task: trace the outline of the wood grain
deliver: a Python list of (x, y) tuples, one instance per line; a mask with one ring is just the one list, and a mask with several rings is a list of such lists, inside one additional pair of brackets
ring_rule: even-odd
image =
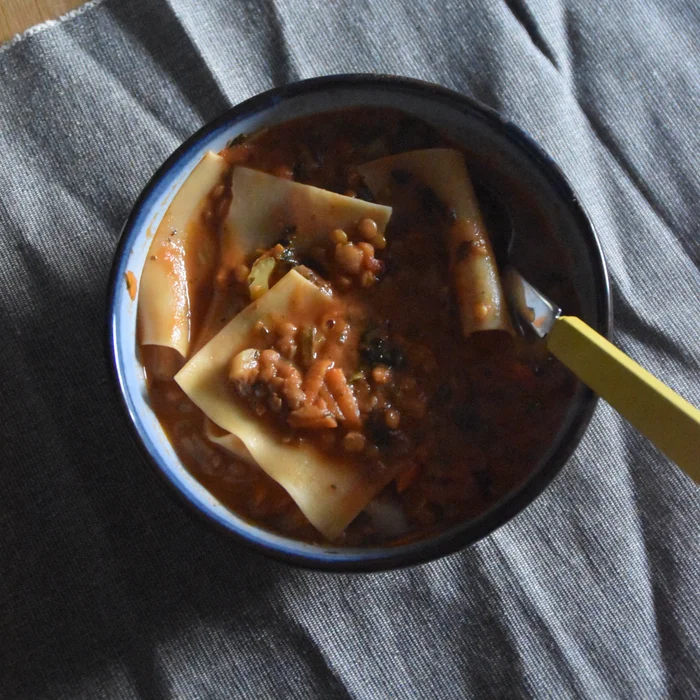
[(34, 25), (50, 19), (54, 19), (83, 4), (87, 0), (0, 0), (0, 43), (4, 42)]

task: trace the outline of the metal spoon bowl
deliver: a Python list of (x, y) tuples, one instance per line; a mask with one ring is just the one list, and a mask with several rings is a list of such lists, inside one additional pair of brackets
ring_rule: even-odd
[(644, 369), (579, 318), (562, 315), (562, 309), (525, 279), (513, 265), (512, 258), (516, 231), (507, 205), (497, 202), (493, 193), (482, 185), (477, 190), (484, 220), (489, 231), (514, 325), (521, 334), (533, 333), (547, 340), (548, 349), (582, 381), (605, 400), (694, 480), (700, 484), (700, 411)]

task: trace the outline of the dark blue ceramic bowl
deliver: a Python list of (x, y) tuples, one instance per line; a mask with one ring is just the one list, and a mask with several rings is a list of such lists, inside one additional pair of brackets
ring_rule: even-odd
[(553, 437), (547, 456), (524, 484), (483, 515), (429, 539), (397, 547), (352, 549), (302, 543), (268, 532), (229, 511), (188, 473), (174, 452), (150, 406), (136, 343), (136, 301), (130, 298), (124, 276), (130, 270), (139, 278), (150, 244), (148, 230), (157, 226), (176, 190), (207, 150), (219, 151), (233, 137), (302, 116), (354, 106), (396, 107), (429, 123), (478, 156), (485, 156), (522, 184), (522, 188), (543, 215), (575, 265), (574, 286), (582, 304), (581, 315), (590, 326), (608, 336), (611, 320), (609, 282), (600, 242), (573, 191), (556, 165), (529, 136), (492, 110), (464, 96), (435, 85), (399, 77), (367, 75), (344, 75), (313, 79), (273, 89), (235, 107), (188, 139), (156, 172), (137, 201), (125, 225), (116, 252), (108, 289), (107, 326), (107, 353), (111, 373), (134, 436), (151, 465), (189, 508), (236, 540), (291, 564), (324, 570), (378, 570), (415, 564), (449, 554), (484, 537), (530, 504), (550, 482), (572, 454), (588, 424), (595, 405), (595, 396), (583, 386), (579, 388), (561, 431)]

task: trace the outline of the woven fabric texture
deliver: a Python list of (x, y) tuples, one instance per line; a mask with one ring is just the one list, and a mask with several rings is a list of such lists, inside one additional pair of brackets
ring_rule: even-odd
[(325, 575), (281, 566), (231, 543), (197, 524), (171, 500), (133, 446), (107, 377), (102, 345), (106, 278), (121, 227), (141, 188), (167, 156), (194, 131), (232, 105), (265, 89), (297, 79), (340, 72), (387, 72), (434, 81), (484, 101), (530, 132), (558, 162), (579, 194), (603, 241), (612, 277), (617, 344), (694, 403), (700, 406), (700, 135), (700, 5), (692, 0), (599, 3), (592, 0), (351, 0), (331, 3), (320, 0), (105, 0), (0, 49), (0, 653), (0, 697), (7, 698), (629, 698), (692, 698), (700, 696), (700, 491), (605, 405), (600, 405), (584, 440), (559, 477), (533, 505), (490, 537), (453, 556), (410, 570), (370, 575)]

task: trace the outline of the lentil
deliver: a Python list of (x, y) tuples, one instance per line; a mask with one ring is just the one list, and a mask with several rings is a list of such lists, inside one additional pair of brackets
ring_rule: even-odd
[(385, 422), (387, 426), (390, 430), (398, 430), (400, 423), (400, 415), (398, 411), (393, 408), (388, 408), (385, 413)]
[(378, 229), (376, 222), (372, 219), (366, 218), (360, 221), (358, 225), (358, 232), (363, 239), (367, 241), (373, 241), (377, 237)]
[(360, 453), (365, 449), (366, 443), (366, 438), (362, 433), (355, 431), (349, 431), (343, 439), (343, 447), (347, 452), (356, 453)]
[(348, 243), (348, 237), (345, 231), (341, 229), (333, 229), (330, 234), (330, 239), (333, 243), (338, 244), (344, 244)]
[(381, 385), (386, 384), (391, 381), (392, 375), (391, 371), (387, 366), (378, 365), (372, 369), (372, 378), (374, 382)]
[(364, 256), (362, 250), (352, 243), (345, 244), (337, 244), (335, 248), (335, 258), (336, 262), (344, 272), (351, 275), (355, 275), (359, 273), (361, 269)]

